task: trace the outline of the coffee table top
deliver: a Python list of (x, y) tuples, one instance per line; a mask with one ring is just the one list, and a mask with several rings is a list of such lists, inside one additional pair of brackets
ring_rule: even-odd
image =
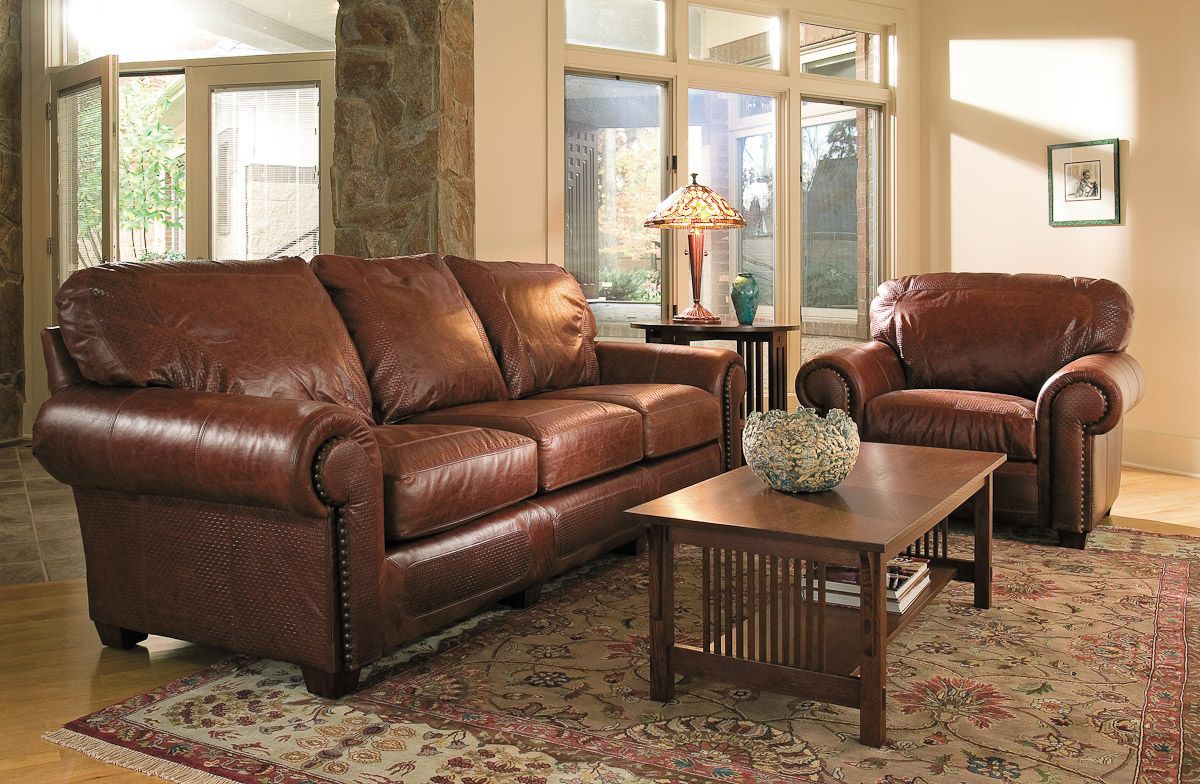
[(1004, 454), (863, 442), (858, 461), (848, 477), (834, 489), (821, 493), (795, 495), (773, 490), (754, 475), (746, 466), (629, 509), (626, 513), (640, 523), (718, 530), (724, 533), (773, 538), (860, 551), (897, 552), (912, 543), (981, 488), (986, 477), (1007, 459)]

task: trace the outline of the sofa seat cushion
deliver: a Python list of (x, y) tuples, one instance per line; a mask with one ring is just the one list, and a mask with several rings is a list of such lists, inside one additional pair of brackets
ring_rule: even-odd
[(669, 455), (697, 446), (719, 440), (722, 433), (722, 413), (719, 401), (707, 392), (699, 388), (680, 384), (611, 384), (577, 387), (549, 392), (534, 396), (538, 399), (586, 400), (616, 404), (636, 411), (642, 418), (643, 449), (645, 457), (654, 458)]
[(379, 446), (383, 471), (386, 538), (390, 541), (414, 538), (451, 528), (534, 495), (537, 491), (537, 446), (528, 438), (511, 432), (459, 425), (405, 425), (376, 426), (371, 430)]
[(1012, 460), (1036, 460), (1035, 404), (1031, 400), (1004, 394), (958, 390), (920, 389), (891, 392), (868, 401), (865, 412), (866, 426), (864, 436), (866, 440), (892, 443), (1004, 453)]
[(360, 359), (337, 309), (303, 258), (288, 258), (276, 260), (215, 262), (211, 261), (123, 262), (84, 268), (70, 277), (55, 296), (62, 339), (85, 379), (107, 386), (158, 386), (197, 391), (328, 402), (353, 409), (369, 422), (371, 415), (371, 395)]
[(636, 463), (643, 458), (642, 421), (638, 413), (626, 407), (603, 402), (565, 400), (523, 399), (470, 404), (421, 414), (406, 421), (415, 424), (455, 424), (503, 430), (533, 439), (537, 443), (538, 486), (541, 491), (550, 491)]
[(348, 256), (318, 255), (311, 266), (341, 314), (361, 356), (373, 395), (376, 422), (390, 424), (422, 411), (503, 398), (508, 394), (485, 332), (473, 307), (445, 263), (434, 254), (367, 260)]

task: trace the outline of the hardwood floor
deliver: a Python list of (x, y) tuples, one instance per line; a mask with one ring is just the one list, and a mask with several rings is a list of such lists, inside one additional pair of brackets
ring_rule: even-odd
[[(41, 735), (91, 711), (162, 684), (223, 658), (226, 653), (155, 636), (130, 651), (103, 649), (88, 618), (86, 592), (82, 579), (57, 582), (0, 587), (0, 781), (27, 784), (58, 784), (62, 782), (147, 782), (155, 779), (100, 762), (40, 740)], [(1200, 480), (1131, 469), (1124, 471), (1121, 496), (1107, 524), (1166, 533), (1196, 533), (1200, 526)]]

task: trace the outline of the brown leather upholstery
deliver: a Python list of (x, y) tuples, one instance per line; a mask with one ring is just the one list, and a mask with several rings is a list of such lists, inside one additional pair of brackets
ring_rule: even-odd
[[(535, 399), (480, 402), (423, 413), (398, 425), (371, 426), (369, 392), (355, 356), (350, 336), (316, 277), (300, 262), (214, 264), (186, 262), (92, 269), (63, 296), (78, 341), (71, 347), (65, 327), (43, 333), (52, 392), (34, 427), (34, 451), (54, 476), (74, 487), (84, 542), (91, 616), (108, 631), (160, 634), (299, 664), (313, 693), (336, 697), (353, 687), (359, 671), (391, 648), (639, 536), (623, 509), (717, 474), (741, 425), (737, 409), (745, 387), (744, 366), (734, 353), (672, 346), (632, 346), (607, 352), (604, 372), (612, 384), (689, 385), (659, 394), (622, 393), (654, 422), (652, 453), (711, 435), (711, 425), (669, 426), (672, 399), (688, 411), (721, 410), (722, 447), (712, 442), (659, 458), (643, 458), (644, 419), (637, 409), (602, 401)], [(569, 304), (553, 310), (571, 324), (561, 332), (578, 339), (587, 381), (597, 381), (602, 371), (585, 357), (590, 318)], [(127, 352), (136, 374), (87, 376), (81, 366), (117, 373)], [(443, 424), (416, 421), (453, 415), (471, 421)], [(382, 330), (396, 340), (410, 339), (412, 332)]]
[(678, 384), (695, 386), (706, 391), (721, 403), (723, 426), (722, 448), (726, 469), (734, 469), (742, 464), (741, 440), (743, 421), (739, 413), (746, 386), (745, 363), (737, 353), (722, 349), (678, 346), (666, 344), (648, 344), (604, 342), (596, 344), (601, 385), (634, 384)]
[(530, 438), (503, 431), (452, 425), (426, 425), (406, 424), (377, 427), (370, 429), (378, 444), (383, 468), (385, 531), (388, 540), (401, 540), (426, 535), (455, 526), (533, 496), (538, 490), (537, 447)]
[(203, 261), (116, 263), (81, 269), (65, 282), (56, 296), (62, 338), (84, 377), (95, 383), (114, 386), (163, 386), (190, 390), (327, 402), (351, 408), (369, 419), (372, 401), (361, 363), (336, 308), (302, 258), (232, 263)]
[(636, 463), (643, 458), (641, 417), (633, 410), (610, 403), (566, 400), (522, 399), (471, 404), (423, 414), (406, 421), (415, 424), (453, 424), (504, 430), (531, 438), (538, 444), (538, 487), (544, 493)]
[[(1129, 343), (1134, 308), (1125, 290), (1112, 281), (1051, 275), (971, 273), (938, 273), (905, 277), (883, 283), (871, 307), (872, 337), (893, 347), (903, 363), (910, 388), (949, 388), (998, 392), (1034, 399), (1046, 378), (1073, 359), (1094, 353), (1122, 351)], [(933, 310), (937, 318), (924, 317)]]
[(825, 354), (804, 364), (795, 381), (800, 402), (823, 411), (835, 407), (849, 411), (866, 439), (1005, 452), (1011, 460), (997, 471), (994, 492), (996, 520), (1045, 525), (1068, 535), (1088, 532), (1113, 506), (1120, 480), (1121, 418), (1143, 397), (1145, 381), (1140, 365), (1125, 352), (1132, 330), (1133, 306), (1126, 292), (1113, 281), (1040, 275), (937, 273), (884, 282), (871, 306), (873, 342)]
[(643, 449), (645, 457), (662, 457), (720, 439), (722, 432), (721, 406), (718, 399), (700, 388), (675, 384), (614, 384), (570, 388), (538, 394), (534, 399), (589, 400), (615, 404), (637, 411), (642, 418)]
[(479, 262), (449, 256), (446, 261), (482, 320), (512, 397), (523, 397), (540, 391), (597, 383), (598, 377), (595, 343), (596, 324), (584, 294), (573, 277), (558, 265), (511, 262)]
[(416, 256), (367, 260), (344, 256), (318, 255), (311, 266), (343, 317), (363, 362), (373, 397), (376, 422), (391, 423), (423, 411), (507, 397), (507, 391), (479, 318), (444, 262), (435, 253)]
[(1006, 453), (1011, 460), (1036, 460), (1036, 433), (1033, 401), (1002, 394), (971, 391), (919, 389), (895, 391), (870, 399), (867, 404), (862, 435), (869, 441)]

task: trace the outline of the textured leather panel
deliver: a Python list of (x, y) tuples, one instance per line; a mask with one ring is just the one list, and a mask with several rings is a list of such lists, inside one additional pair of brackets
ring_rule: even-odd
[(479, 262), (448, 256), (445, 260), (477, 311), (487, 333), (512, 397), (522, 397), (540, 391), (598, 383), (598, 372), (595, 344), (596, 330), (595, 320), (579, 285), (571, 275), (558, 265), (511, 262)]
[(524, 399), (471, 404), (422, 414), (407, 421), (413, 424), (453, 424), (498, 429), (526, 436), (537, 442), (539, 489), (546, 492), (613, 471), (641, 460), (643, 455), (641, 417), (632, 410), (608, 403), (585, 401)]
[(1144, 373), (1139, 363), (1126, 352), (1097, 354), (1079, 358), (1059, 370), (1046, 380), (1037, 398), (1037, 409), (1039, 420), (1050, 422), (1049, 412), (1056, 396), (1064, 390), (1075, 384), (1087, 384), (1093, 386), (1104, 401), (1104, 411), (1101, 417), (1083, 423), (1092, 435), (1106, 432), (1117, 424), (1121, 418), (1139, 402), (1145, 393), (1145, 380)]
[(390, 541), (428, 535), (466, 522), (534, 495), (538, 489), (537, 446), (530, 438), (503, 431), (453, 425), (428, 425), (404, 424), (371, 428), (379, 446), (383, 469), (385, 520), (385, 532)]
[(55, 326), (44, 329), (41, 334), (41, 339), (48, 376), (48, 387), (52, 394), (72, 385), (87, 383), (79, 370), (78, 366), (71, 357), (62, 340), (60, 327)]
[(976, 273), (939, 273), (905, 277), (883, 283), (871, 307), (872, 337), (891, 345), (901, 357), (910, 388), (950, 388), (998, 392), (1034, 399), (1047, 377), (1073, 360), (1088, 354), (1121, 351), (1129, 344), (1134, 306), (1126, 292), (1113, 281), (1048, 275)]
[(655, 460), (645, 460), (638, 466), (646, 472), (648, 499), (658, 498), (715, 476), (722, 472), (722, 454), (718, 445), (712, 444), (681, 454)]
[(507, 392), (480, 320), (446, 264), (434, 254), (366, 260), (347, 256), (320, 255), (313, 259), (312, 269), (331, 296), (345, 323), (362, 359), (373, 396), (376, 422), (392, 423), (419, 412), (473, 402), (506, 398)]
[(1036, 431), (1033, 401), (1007, 395), (970, 391), (922, 389), (891, 392), (872, 399), (866, 405), (864, 437), (870, 441), (1004, 453), (1012, 460), (1036, 460)]
[(168, 495), (221, 502), (264, 506), (314, 515), (326, 512), (311, 484), (311, 465), (322, 444), (335, 438), (348, 438), (359, 444), (374, 462), (374, 472), (380, 471), (375, 441), (361, 417), (349, 409), (325, 403), (156, 388), (101, 387), (88, 384), (63, 388), (42, 406), (34, 426), (34, 452), (47, 471), (58, 480), (75, 486), (96, 487), (136, 494)]
[(899, 358), (891, 346), (877, 341), (871, 341), (862, 344), (844, 347), (815, 357), (802, 365), (795, 382), (795, 391), (801, 405), (817, 409), (822, 415), (835, 408), (843, 409), (857, 422), (862, 422), (865, 407), (869, 401), (878, 396), (906, 388), (906, 379)]
[(664, 344), (648, 344), (601, 342), (596, 347), (600, 370), (600, 385), (653, 383), (690, 385), (703, 389), (720, 401), (723, 425), (722, 447), (726, 469), (731, 470), (742, 464), (741, 438), (743, 423), (739, 410), (745, 394), (746, 378), (744, 360), (737, 354), (729, 350)]
[(197, 261), (116, 263), (81, 269), (64, 283), (56, 297), (63, 340), (84, 377), (99, 384), (122, 386), (161, 386), (191, 390), (329, 402), (349, 408), (370, 419), (370, 393), (360, 360), (336, 308), (302, 258), (268, 261), (224, 262)]
[(77, 488), (76, 499), (85, 550), (90, 614), (95, 620), (139, 631), (334, 671), (340, 668), (332, 525), (329, 519), (303, 517), (284, 512), (180, 499), (132, 495)]
[[(1011, 461), (1003, 464), (993, 473), (993, 520), (996, 525), (1039, 526), (1038, 471), (1036, 463)], [(950, 516), (960, 519), (973, 519), (973, 501), (968, 500)]]
[(544, 510), (523, 501), (482, 518), (432, 536), (397, 543), (388, 549), (381, 583), (382, 603), (385, 613), (385, 643), (391, 647), (463, 617), (478, 608), (543, 581), (549, 576), (550, 522)]
[(621, 532), (637, 528), (624, 517), (624, 510), (642, 503), (648, 496), (645, 474), (636, 470), (609, 477), (603, 477), (565, 489), (551, 495), (534, 498), (531, 504), (544, 508), (550, 515), (552, 520), (555, 558), (567, 558), (590, 544), (608, 539)]
[(542, 393), (536, 399), (590, 400), (615, 404), (637, 411), (642, 418), (643, 448), (646, 457), (660, 457), (672, 454), (706, 443), (719, 440), (722, 433), (722, 417), (719, 399), (699, 388), (677, 384), (614, 384), (579, 387)]

